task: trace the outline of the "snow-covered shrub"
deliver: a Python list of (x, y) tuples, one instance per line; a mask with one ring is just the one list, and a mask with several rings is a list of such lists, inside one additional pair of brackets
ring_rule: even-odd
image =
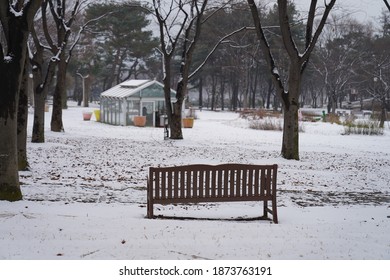
[[(283, 129), (283, 121), (281, 118), (277, 118), (267, 117), (268, 118), (258, 119), (254, 119), (249, 122), (249, 127), (253, 129), (260, 130), (267, 130), (282, 131)], [(299, 122), (299, 132), (304, 132), (304, 124), (303, 122)]]
[(344, 134), (352, 134), (371, 135), (383, 135), (383, 128), (380, 127), (380, 122), (376, 120), (356, 120), (356, 121), (344, 123)]
[(331, 113), (327, 115), (326, 116), (325, 121), (332, 124), (334, 123), (339, 124), (341, 124), (340, 117), (336, 114)]
[(250, 121), (249, 126), (250, 128), (260, 130), (271, 130), (282, 131), (283, 129), (283, 123), (281, 119), (277, 118), (264, 118), (260, 119), (254, 119)]

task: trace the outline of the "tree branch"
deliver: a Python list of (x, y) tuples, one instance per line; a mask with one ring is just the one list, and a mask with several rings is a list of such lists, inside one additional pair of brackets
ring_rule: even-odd
[(47, 13), (47, 9), (48, 1), (50, 0), (44, 0), (41, 7), (42, 17), (43, 33), (44, 31), (45, 38), (47, 42), (48, 43), (52, 53), (54, 53), (57, 51), (57, 47), (55, 46), (48, 29)]
[(311, 53), (314, 48), (317, 41), (322, 31), (327, 19), (329, 14), (333, 7), (336, 1), (337, 0), (331, 0), (330, 3), (325, 5), (325, 10), (322, 17), (320, 22), (314, 35), (311, 41), (307, 47), (303, 55), (302, 56), (302, 61), (307, 61)]
[(69, 49), (69, 54), (67, 59), (67, 63), (68, 63), (72, 55), (73, 50), (81, 39), (81, 35), (84, 31), (89, 25), (94, 23), (105, 17), (114, 13), (115, 13), (115, 11), (113, 12), (109, 12), (98, 17), (90, 20), (88, 21), (83, 25), (80, 28), (73, 43)]
[(261, 22), (259, 13), (256, 5), (253, 0), (247, 0), (254, 20), (255, 29), (260, 42), (260, 46), (267, 62), (268, 67), (271, 71), (271, 76), (277, 91), (279, 95), (283, 97), (284, 87), (282, 83), (280, 75), (275, 63), (269, 44), (265, 36), (263, 27)]
[(390, 5), (388, 1), (389, 0), (383, 0), (385, 4), (389, 11), (390, 11)]
[(312, 37), (313, 27), (315, 16), (316, 4), (317, 6), (317, 0), (312, 0), (311, 3), (308, 15), (308, 17), (306, 29), (306, 43), (305, 48), (308, 48), (310, 44)]
[(247, 27), (243, 27), (230, 33), (221, 38), (215, 45), (211, 51), (208, 54), (201, 64), (189, 75), (189, 79), (190, 79), (198, 73), (204, 66), (212, 55), (222, 43), (226, 43), (224, 41), (228, 38), (236, 34), (245, 30), (251, 29), (254, 30), (251, 28)]
[(278, 0), (278, 6), (279, 16), (280, 28), (282, 35), (282, 39), (286, 50), (290, 58), (296, 60), (299, 56), (299, 52), (293, 39), (292, 36), (289, 20), (287, 6), (287, 1), (283, 0)]

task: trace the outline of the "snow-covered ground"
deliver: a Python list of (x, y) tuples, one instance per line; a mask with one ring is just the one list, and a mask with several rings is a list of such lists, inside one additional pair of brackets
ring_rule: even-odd
[[(390, 133), (388, 124), (384, 136), (343, 136), (341, 126), (324, 123), (305, 123), (305, 132), (300, 135), (300, 161), (286, 160), (280, 157), (282, 132), (249, 130), (247, 121), (239, 118), (237, 113), (199, 111), (193, 129), (184, 129), (184, 141), (163, 140), (164, 134), (161, 128), (118, 127), (81, 119), (83, 108), (71, 107), (63, 112), (65, 133), (49, 132), (50, 113), (47, 114), (46, 144), (27, 144), (31, 171), (19, 173), (24, 200), (13, 203), (0, 201), (0, 259), (250, 259), (385, 259), (390, 260)], [(228, 219), (240, 217), (249, 218), (261, 215), (261, 203), (232, 203), (155, 207), (155, 214), (175, 215), (181, 217), (197, 217), (201, 219), (153, 220), (146, 219), (146, 179), (149, 166), (187, 165), (193, 163), (227, 163), (278, 164), (278, 197), (279, 225), (266, 221), (237, 221)], [(30, 115), (29, 135), (31, 131), (32, 114)]]

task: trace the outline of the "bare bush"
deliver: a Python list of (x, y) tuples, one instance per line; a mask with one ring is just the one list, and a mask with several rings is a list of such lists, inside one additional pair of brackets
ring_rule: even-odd
[[(249, 126), (251, 129), (262, 130), (264, 130), (283, 131), (283, 121), (281, 118), (267, 117), (266, 118), (260, 119), (254, 119), (249, 122)], [(303, 122), (299, 122), (299, 132), (304, 132), (304, 124)]]
[(383, 135), (384, 131), (380, 126), (380, 122), (376, 120), (359, 120), (361, 121), (357, 121), (346, 123), (344, 125), (344, 134), (347, 135), (351, 134), (370, 135)]
[(283, 129), (283, 124), (281, 119), (271, 118), (266, 118), (262, 119), (250, 120), (249, 127), (253, 129), (260, 130), (271, 130), (282, 131)]

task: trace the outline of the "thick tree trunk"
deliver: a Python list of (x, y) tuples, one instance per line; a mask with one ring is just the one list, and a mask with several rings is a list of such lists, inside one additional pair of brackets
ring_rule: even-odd
[(36, 67), (33, 67), (33, 77), (34, 97), (35, 101), (34, 112), (33, 128), (32, 135), (32, 143), (45, 143), (45, 135), (44, 131), (45, 127), (45, 103), (49, 88), (50, 85), (55, 72), (55, 62), (50, 62), (45, 78), (43, 78), (42, 72), (43, 58), (40, 62), (38, 58), (34, 63), (37, 63)]
[(179, 140), (183, 139), (182, 126), (182, 110), (184, 99), (185, 93), (185, 89), (183, 83), (184, 82), (179, 82), (177, 87), (176, 96), (177, 100), (173, 105), (173, 109), (170, 126), (171, 132), (171, 139)]
[(281, 151), (283, 158), (299, 160), (299, 133), (298, 110), (298, 105), (291, 105), (287, 108), (284, 108), (284, 121), (283, 132), (282, 151)]
[[(20, 189), (18, 173), (17, 141), (17, 129), (16, 106), (17, 100), (16, 96), (6, 103), (0, 102), (3, 104), (12, 103), (13, 110), (12, 114), (4, 117), (2, 113), (0, 120), (0, 189), (0, 200), (16, 201), (22, 199), (22, 194)], [(0, 79), (1, 84), (4, 85), (3, 81)]]
[(53, 105), (51, 123), (51, 131), (56, 132), (60, 132), (64, 131), (64, 128), (62, 120), (63, 97), (66, 93), (66, 63), (64, 58), (61, 58), (58, 65), (57, 74), (57, 78), (56, 85), (53, 97)]
[(0, 200), (16, 201), (22, 199), (22, 194), (20, 189), (18, 173), (17, 133), (17, 120), (20, 84), (24, 67), (26, 48), (24, 47), (25, 41), (23, 32), (21, 30), (11, 35), (18, 38), (13, 38), (14, 43), (18, 42), (12, 51), (8, 52), (13, 56), (8, 56), (6, 61), (1, 58), (0, 63), (0, 83), (1, 87), (0, 100)]
[(28, 170), (29, 166), (27, 156), (27, 131), (28, 109), (28, 93), (29, 89), (28, 84), (29, 75), (27, 70), (25, 66), (20, 90), (18, 110), (17, 139), (18, 161), (18, 170)]
[(282, 93), (284, 119), (283, 134), (282, 149), (281, 153), (283, 158), (290, 159), (299, 160), (299, 124), (298, 119), (299, 101), (299, 97), (301, 89), (301, 80), (302, 78), (298, 67), (290, 66), (289, 77), (289, 93)]
[[(0, 97), (0, 200), (5, 200), (14, 201), (22, 199), (22, 194), (20, 188), (18, 171), (17, 132), (17, 122), (19, 98), (19, 93), (25, 64), (27, 48), (27, 42), (29, 26), (31, 26), (34, 15), (40, 5), (40, 1), (21, 1), (17, 4), (21, 4), (23, 8), (17, 14), (8, 11), (12, 11), (9, 1), (1, 1), (0, 6), (1, 12), (0, 17), (3, 33), (3, 40), (0, 41), (0, 84), (1, 88)], [(4, 40), (6, 40), (6, 48), (3, 48)], [(21, 5), (13, 5), (18, 7)]]
[(34, 110), (33, 129), (32, 134), (32, 140), (30, 140), (34, 143), (44, 143), (45, 141), (44, 127), (45, 117), (45, 96), (41, 90), (42, 89), (36, 89), (35, 93), (34, 94), (35, 105)]
[(16, 94), (19, 82), (19, 76), (17, 73), (14, 77), (10, 72), (6, 73), (2, 71), (1, 72), (6, 75), (0, 75), (0, 83), (5, 89), (0, 96), (0, 174), (0, 200), (5, 200), (14, 201), (22, 199), (22, 194), (20, 188), (18, 174), (17, 140), (17, 113), (18, 95)]
[(170, 126), (171, 130), (171, 139), (179, 140), (183, 139), (182, 128), (182, 115), (181, 110), (182, 106), (182, 102), (177, 102), (173, 104), (173, 109), (174, 113), (173, 113)]

